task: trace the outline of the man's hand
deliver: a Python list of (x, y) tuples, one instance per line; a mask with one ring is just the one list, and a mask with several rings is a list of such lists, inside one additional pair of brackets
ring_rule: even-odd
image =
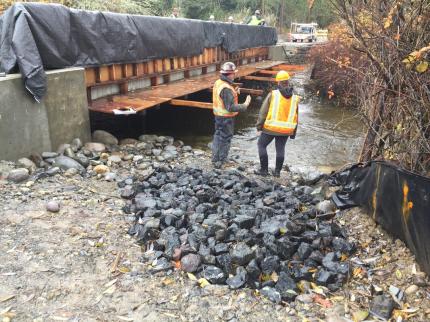
[(244, 106), (245, 104), (247, 108), (250, 104), (251, 100), (251, 96), (249, 95), (248, 94), (244, 103)]
[(262, 131), (261, 130), (257, 130), (256, 135), (259, 137), (261, 135)]
[(240, 88), (238, 87), (237, 86), (236, 91), (237, 95), (240, 95)]

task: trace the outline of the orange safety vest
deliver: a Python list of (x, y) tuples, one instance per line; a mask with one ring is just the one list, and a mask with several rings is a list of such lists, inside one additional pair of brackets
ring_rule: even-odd
[(215, 83), (213, 89), (213, 112), (215, 116), (228, 117), (233, 117), (237, 115), (239, 113), (235, 112), (230, 112), (225, 108), (224, 103), (220, 96), (222, 90), (226, 88), (228, 88), (232, 90), (234, 97), (234, 103), (238, 105), (238, 95), (234, 87), (225, 81), (218, 79)]
[(283, 96), (282, 95), (279, 90), (274, 90), (271, 95), (271, 99), (269, 109), (263, 128), (270, 131), (287, 135), (293, 135), (297, 127), (298, 119), (298, 110), (299, 96), (293, 95), (288, 99)]

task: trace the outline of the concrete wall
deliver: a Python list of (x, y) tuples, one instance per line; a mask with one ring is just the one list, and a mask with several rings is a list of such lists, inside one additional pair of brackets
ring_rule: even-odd
[(285, 61), (289, 64), (305, 64), (307, 61), (307, 56), (308, 52), (312, 46), (315, 46), (315, 43), (310, 44), (306, 43), (283, 43), (269, 48), (269, 59), (277, 61)]
[(55, 151), (60, 144), (70, 142), (73, 138), (78, 137), (85, 142), (90, 140), (90, 129), (89, 116), (84, 77), (84, 69), (80, 68), (47, 71), (47, 94), (39, 105), (25, 89), (21, 78), (19, 74), (8, 75), (0, 78), (0, 159), (9, 160), (15, 160), (21, 157), (29, 155), (33, 152)]

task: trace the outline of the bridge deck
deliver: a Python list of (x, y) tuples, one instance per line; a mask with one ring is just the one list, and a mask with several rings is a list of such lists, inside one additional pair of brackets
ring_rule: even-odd
[[(200, 91), (210, 89), (219, 76), (217, 72), (213, 73), (197, 76), (161, 85), (155, 86), (121, 95), (115, 95), (108, 97), (102, 98), (92, 101), (89, 107), (91, 111), (106, 113), (114, 113), (114, 110), (121, 110), (132, 109), (137, 112), (156, 106), (163, 103), (168, 103), (173, 99), (178, 98)], [(238, 67), (237, 79), (265, 70), (281, 65), (285, 62), (277, 61), (263, 61), (240, 66)]]

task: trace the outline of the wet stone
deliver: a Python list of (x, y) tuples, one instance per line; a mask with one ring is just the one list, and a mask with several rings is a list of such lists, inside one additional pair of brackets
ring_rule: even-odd
[(283, 300), (290, 301), (294, 300), (294, 299), (297, 295), (297, 293), (298, 289), (294, 280), (284, 272), (280, 272), (277, 283), (276, 284), (276, 288), (280, 294)]
[(226, 280), (225, 274), (224, 273), (221, 269), (215, 266), (207, 266), (203, 268), (201, 275), (201, 276), (207, 280), (212, 284), (223, 284)]
[(229, 246), (227, 244), (223, 243), (219, 243), (215, 245), (214, 249), (215, 255), (218, 255), (223, 253), (227, 253), (229, 250)]
[(198, 269), (200, 265), (201, 261), (200, 255), (196, 254), (189, 254), (181, 258), (181, 267), (184, 271), (189, 272), (196, 272)]
[(299, 247), (297, 251), (297, 253), (299, 257), (300, 260), (304, 260), (307, 259), (312, 252), (313, 250), (311, 246), (311, 245), (302, 242)]
[(59, 212), (60, 208), (60, 206), (59, 202), (55, 201), (49, 201), (48, 203), (47, 201), (46, 207), (47, 211), (52, 212), (54, 213)]
[(370, 313), (375, 316), (382, 319), (386, 320), (390, 319), (393, 310), (395, 306), (395, 303), (393, 299), (387, 295), (379, 295), (374, 297), (370, 305)]
[(228, 284), (231, 289), (236, 289), (240, 288), (244, 286), (247, 280), (247, 272), (243, 267), (239, 266), (236, 271), (236, 275), (227, 279), (226, 282), (227, 286)]
[(321, 270), (317, 273), (316, 280), (317, 284), (324, 286), (326, 286), (334, 281), (334, 275), (330, 272), (325, 270)]
[(275, 288), (266, 286), (267, 287), (263, 287), (260, 291), (261, 295), (265, 296), (266, 297), (271, 301), (275, 303), (280, 303), (281, 301), (281, 295)]
[(18, 183), (27, 180), (29, 177), (29, 172), (27, 169), (23, 168), (19, 168), (17, 169), (11, 170), (8, 175), (7, 179), (10, 181)]
[(250, 262), (253, 257), (253, 252), (250, 247), (246, 244), (242, 242), (238, 242), (231, 250), (230, 253), (233, 264), (234, 263), (238, 265), (243, 266)]
[(248, 229), (252, 228), (252, 227), (254, 224), (255, 219), (252, 217), (251, 216), (241, 215), (242, 216), (238, 216), (232, 221), (235, 222), (238, 226), (239, 228)]
[(270, 274), (276, 271), (278, 271), (277, 270), (279, 266), (279, 257), (277, 256), (266, 256), (262, 261), (260, 265), (261, 267), (262, 272), (265, 274)]

